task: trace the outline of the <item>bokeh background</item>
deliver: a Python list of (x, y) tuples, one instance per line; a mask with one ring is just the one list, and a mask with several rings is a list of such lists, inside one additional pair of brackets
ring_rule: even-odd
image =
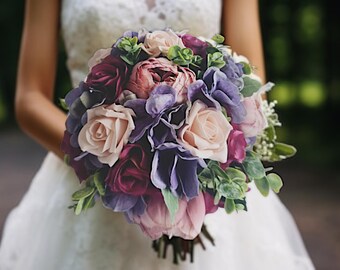
[[(340, 144), (340, 75), (340, 51), (340, 17), (337, 13), (336, 1), (326, 0), (260, 0), (264, 47), (266, 61), (267, 79), (275, 83), (275, 87), (269, 95), (270, 100), (277, 99), (279, 103), (277, 107), (283, 127), (279, 128), (279, 139), (296, 146), (298, 150), (297, 155), (293, 158), (274, 165), (276, 170), (283, 178), (285, 185), (279, 196), (295, 218), (307, 248), (317, 269), (326, 270), (340, 269), (340, 189), (340, 160), (339, 156)], [(45, 155), (46, 151), (19, 130), (16, 124), (13, 109), (16, 73), (24, 7), (24, 1), (1, 0), (0, 5), (0, 31), (1, 35), (0, 50), (0, 230), (0, 237), (6, 217), (10, 211), (20, 200), (28, 188), (29, 184)], [(72, 87), (65, 65), (66, 56), (62, 41), (60, 40), (59, 62), (56, 84), (56, 100)]]

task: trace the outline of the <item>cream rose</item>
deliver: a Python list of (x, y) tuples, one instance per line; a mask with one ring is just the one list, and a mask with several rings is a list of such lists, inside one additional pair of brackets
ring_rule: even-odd
[(148, 54), (152, 57), (158, 57), (160, 54), (167, 55), (169, 48), (175, 45), (177, 45), (182, 48), (184, 48), (185, 47), (181, 39), (176, 33), (169, 29), (169, 30), (164, 31), (160, 31), (158, 30), (151, 33), (146, 34), (145, 38), (144, 43), (141, 48)]
[(120, 105), (113, 104), (108, 106), (100, 106), (87, 111), (88, 120), (81, 130), (78, 137), (79, 145), (82, 151), (86, 151), (98, 157), (99, 161), (112, 167), (117, 160), (124, 146), (128, 141), (131, 132), (135, 127), (132, 116), (134, 116), (134, 112), (130, 109), (124, 107)]
[(243, 132), (245, 137), (253, 137), (258, 135), (262, 133), (264, 129), (268, 126), (267, 120), (265, 116), (261, 106), (262, 102), (261, 92), (258, 92), (249, 97), (244, 98), (243, 103), (244, 106), (246, 111), (246, 116), (242, 123), (239, 124), (240, 128)]
[(210, 108), (201, 101), (196, 101), (192, 106), (188, 114), (185, 125), (179, 132), (179, 143), (191, 152), (195, 156), (215, 160), (223, 163), (227, 161), (228, 154), (227, 141), (230, 132), (233, 128), (220, 110), (214, 108)]

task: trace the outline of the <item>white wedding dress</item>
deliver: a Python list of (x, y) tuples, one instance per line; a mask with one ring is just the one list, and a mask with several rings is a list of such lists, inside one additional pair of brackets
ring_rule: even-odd
[[(79, 188), (79, 182), (72, 170), (53, 154), (49, 152), (40, 169), (34, 178), (28, 191), (20, 203), (9, 215), (5, 227), (0, 249), (0, 270), (146, 270), (193, 269), (260, 270), (307, 270), (314, 269), (292, 217), (274, 193), (264, 199), (254, 187), (248, 195), (249, 211), (228, 215), (221, 209), (207, 216), (205, 222), (208, 229), (215, 239), (215, 247), (206, 242), (207, 251), (203, 251), (199, 245), (195, 248), (195, 263), (184, 262), (177, 266), (172, 264), (172, 250), (168, 249), (168, 259), (159, 259), (151, 247), (152, 241), (143, 234), (138, 226), (127, 223), (123, 214), (114, 213), (106, 209), (99, 203), (83, 215), (77, 216), (67, 208), (71, 203), (71, 194)], [(151, 29), (169, 26), (177, 30), (186, 29), (196, 35), (210, 37), (219, 32), (222, 0), (63, 0), (61, 14), (62, 30), (68, 56), (68, 67), (75, 87), (88, 73), (87, 61), (97, 49), (109, 47), (126, 29), (137, 30), (141, 27)]]

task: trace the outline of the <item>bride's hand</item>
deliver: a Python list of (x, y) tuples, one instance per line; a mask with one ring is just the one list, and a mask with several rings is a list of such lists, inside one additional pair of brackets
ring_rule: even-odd
[(47, 149), (54, 152), (61, 158), (63, 155), (60, 149), (60, 145), (63, 135), (65, 120), (67, 116), (53, 104), (54, 84), (56, 72), (59, 28), (58, 25), (59, 19), (60, 1), (56, 0), (27, 0), (26, 4), (24, 25), (20, 53), (17, 80), (15, 106), (17, 120), (21, 128), (32, 137)]

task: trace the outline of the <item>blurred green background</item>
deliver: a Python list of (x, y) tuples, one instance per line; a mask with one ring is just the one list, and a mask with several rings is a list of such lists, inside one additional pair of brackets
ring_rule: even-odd
[[(336, 167), (340, 160), (335, 149), (340, 149), (339, 122), (338, 118), (340, 109), (340, 68), (338, 63), (340, 43), (339, 18), (335, 12), (335, 1), (308, 0), (297, 0), (293, 1), (281, 0), (260, 0), (264, 46), (266, 61), (267, 79), (273, 82), (277, 85), (269, 95), (269, 99), (276, 99), (280, 102), (277, 107), (283, 127), (279, 129), (279, 139), (292, 144), (298, 148), (298, 155), (293, 159), (295, 163), (308, 166), (316, 166), (324, 168)], [(14, 125), (13, 102), (15, 87), (15, 80), (22, 25), (24, 1), (0, 1), (0, 30), (2, 34), (0, 57), (0, 123), (1, 130)], [(65, 65), (66, 55), (61, 41), (56, 89), (58, 89), (56, 96), (63, 96), (64, 92), (72, 88)]]

